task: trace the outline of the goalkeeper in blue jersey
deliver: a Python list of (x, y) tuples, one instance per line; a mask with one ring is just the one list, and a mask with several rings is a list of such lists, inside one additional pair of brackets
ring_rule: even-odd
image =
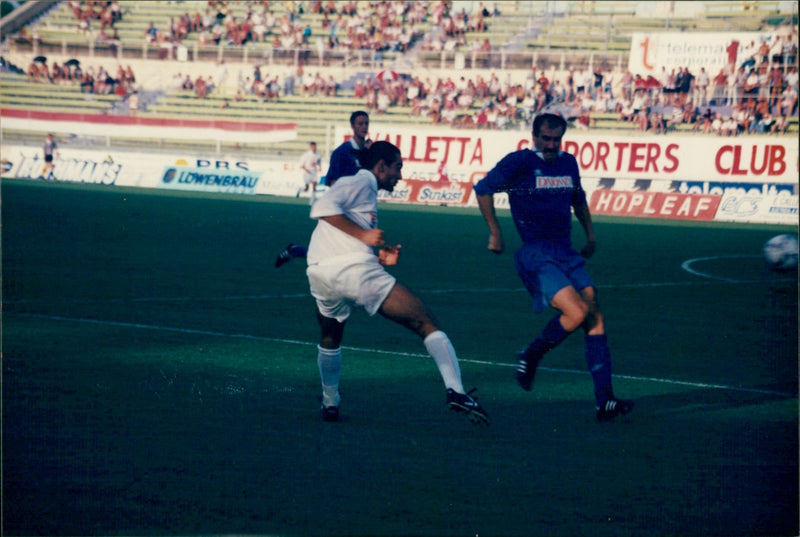
[[(543, 114), (535, 117), (532, 130), (534, 150), (525, 149), (513, 152), (504, 157), (474, 188), (480, 210), (490, 229), (489, 250), (498, 254), (504, 251), (503, 235), (495, 214), (493, 193), (507, 192), (512, 216), (523, 243), (514, 256), (517, 271), (533, 299), (534, 309), (541, 313), (549, 304), (559, 312), (546, 326), (540, 335), (519, 354), (516, 375), (517, 382), (526, 392), (531, 390), (537, 366), (546, 353), (561, 343), (573, 332), (581, 328), (585, 334), (585, 353), (587, 365), (593, 379), (598, 421), (607, 421), (632, 410), (634, 402), (615, 398), (612, 386), (610, 354), (602, 315), (598, 307), (595, 287), (585, 268), (585, 260), (595, 252), (595, 237), (585, 193), (581, 185), (577, 160), (570, 154), (560, 151), (561, 140), (566, 130), (566, 121), (559, 115)], [(584, 230), (587, 242), (579, 253), (572, 248), (571, 239), (572, 208)]]

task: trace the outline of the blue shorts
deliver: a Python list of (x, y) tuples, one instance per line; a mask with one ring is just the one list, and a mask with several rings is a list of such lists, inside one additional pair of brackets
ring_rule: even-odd
[(588, 287), (594, 287), (594, 284), (585, 268), (585, 259), (577, 252), (567, 246), (549, 242), (525, 243), (522, 248), (515, 253), (514, 258), (516, 269), (526, 288), (532, 296), (534, 310), (539, 313), (547, 308), (555, 295), (563, 288), (571, 286), (580, 291)]

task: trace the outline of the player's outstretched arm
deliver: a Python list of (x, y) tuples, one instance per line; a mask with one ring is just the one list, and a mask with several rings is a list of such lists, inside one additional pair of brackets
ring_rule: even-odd
[(497, 254), (501, 254), (504, 249), (504, 244), (501, 229), (498, 221), (496, 217), (493, 194), (477, 195), (477, 202), (481, 213), (486, 221), (490, 231), (490, 236), (488, 246), (489, 250)]
[(340, 230), (360, 240), (368, 245), (377, 247), (381, 246), (385, 243), (383, 230), (379, 229), (364, 229), (343, 215), (332, 215), (319, 218)]

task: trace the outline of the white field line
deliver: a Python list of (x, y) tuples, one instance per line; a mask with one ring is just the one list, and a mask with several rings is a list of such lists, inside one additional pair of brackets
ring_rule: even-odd
[[(315, 347), (318, 343), (291, 339), (275, 338), (255, 335), (162, 326), (123, 322), (27, 313), (6, 313), (8, 315), (57, 321), (109, 326), (195, 335), (289, 344)], [(700, 389), (711, 389), (747, 393), (762, 394), (793, 398), (799, 394), (719, 384), (684, 381), (654, 377), (613, 374), (615, 378), (635, 381), (665, 384)], [(343, 349), (370, 353), (419, 358), (429, 358), (429, 354), (421, 353), (414, 353), (348, 346), (342, 346)], [(500, 367), (516, 367), (516, 364), (506, 363), (493, 361), (459, 358), (459, 362)], [(540, 370), (558, 373), (584, 375), (589, 375), (587, 371), (579, 370), (543, 367), (539, 367)]]
[(756, 258), (761, 256), (747, 255), (727, 255), (725, 256), (712, 256), (695, 258), (684, 261), (681, 266), (683, 270), (692, 274), (705, 278), (730, 283), (752, 283), (753, 281), (730, 279), (702, 272), (692, 268), (692, 265), (697, 262), (724, 259), (749, 258)]

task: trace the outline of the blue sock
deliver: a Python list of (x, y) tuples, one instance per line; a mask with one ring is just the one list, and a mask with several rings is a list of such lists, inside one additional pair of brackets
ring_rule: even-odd
[(572, 333), (565, 330), (561, 324), (559, 315), (550, 320), (541, 333), (533, 342), (529, 344), (523, 352), (526, 356), (540, 359), (547, 352), (553, 349), (567, 338)]
[(603, 405), (608, 399), (613, 398), (613, 393), (611, 375), (611, 366), (610, 351), (608, 346), (607, 337), (604, 333), (600, 335), (585, 335), (585, 354), (587, 366), (591, 374), (594, 384), (595, 395), (598, 407)]

